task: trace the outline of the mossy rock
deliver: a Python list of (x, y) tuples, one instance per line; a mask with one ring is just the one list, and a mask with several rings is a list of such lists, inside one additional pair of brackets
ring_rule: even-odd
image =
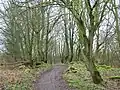
[(67, 72), (77, 73), (77, 69), (71, 66), (71, 67), (68, 68)]

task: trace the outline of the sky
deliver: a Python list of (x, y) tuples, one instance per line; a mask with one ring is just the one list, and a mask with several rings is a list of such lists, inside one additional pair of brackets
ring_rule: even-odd
[[(1, 33), (1, 29), (0, 32), (0, 51), (3, 50), (4, 47), (2, 39), (3, 39), (3, 37)], [(7, 2), (7, 0), (0, 0), (0, 10), (4, 10), (3, 6), (4, 5), (2, 4)], [(1, 18), (0, 21), (1, 22), (2, 22)], [(0, 26), (1, 27), (2, 27), (1, 23)]]
[(0, 9), (3, 9), (3, 5), (2, 4), (7, 2), (9, 0), (0, 0)]

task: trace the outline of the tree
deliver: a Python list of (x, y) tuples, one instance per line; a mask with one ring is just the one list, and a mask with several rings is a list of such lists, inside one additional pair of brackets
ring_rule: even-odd
[[(102, 8), (102, 12), (100, 12), (100, 16), (98, 21), (96, 23), (94, 20), (95, 18), (94, 13), (95, 9), (93, 8), (97, 7), (97, 4), (99, 4), (99, 0), (96, 0), (93, 6), (91, 5), (90, 0), (85, 0), (85, 5), (81, 5), (83, 4), (82, 0), (68, 1), (70, 0), (64, 1), (66, 0), (59, 0), (63, 3), (61, 5), (65, 4), (63, 5), (69, 10), (70, 10), (75, 19), (77, 26), (79, 30), (78, 32), (82, 39), (80, 40), (83, 42), (84, 48), (82, 55), (83, 55), (84, 59), (87, 64), (86, 64), (88, 69), (90, 72), (93, 79), (94, 83), (99, 84), (97, 83), (101, 83), (101, 81), (103, 81), (100, 75), (95, 66), (93, 58), (94, 58), (93, 55), (93, 39), (95, 35), (96, 34), (94, 34), (99, 27), (100, 23), (101, 23), (104, 16), (104, 12), (106, 8), (107, 4), (109, 1), (110, 0), (104, 1), (104, 4)], [(85, 15), (88, 15), (84, 18), (90, 22), (87, 23), (88, 25), (88, 27), (85, 26), (86, 21), (85, 23), (83, 20), (84, 15), (83, 17), (82, 14), (82, 12), (85, 12)], [(83, 7), (82, 6), (87, 8), (85, 9), (86, 11), (81, 10), (79, 9)], [(88, 37), (86, 33), (87, 32), (88, 29)], [(78, 3), (79, 5), (76, 4)], [(60, 4), (59, 2), (58, 4)]]

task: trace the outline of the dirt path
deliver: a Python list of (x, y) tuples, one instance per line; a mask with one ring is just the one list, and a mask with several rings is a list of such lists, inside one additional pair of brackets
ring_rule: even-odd
[(72, 90), (70, 89), (69, 89), (67, 84), (66, 83), (64, 79), (63, 81), (62, 74), (67, 67), (64, 65), (56, 65), (50, 70), (46, 71), (41, 74), (40, 79), (36, 81), (34, 86), (35, 88), (35, 90)]

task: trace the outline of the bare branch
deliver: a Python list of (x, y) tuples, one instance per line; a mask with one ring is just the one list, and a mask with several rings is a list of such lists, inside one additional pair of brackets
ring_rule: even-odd
[(94, 6), (93, 4), (92, 10), (95, 8), (99, 1), (100, 0), (96, 0)]

